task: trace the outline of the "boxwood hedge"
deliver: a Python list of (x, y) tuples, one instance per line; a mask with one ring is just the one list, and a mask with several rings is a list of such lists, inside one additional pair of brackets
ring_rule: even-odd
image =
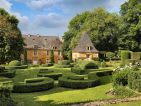
[(20, 66), (7, 66), (4, 68), (9, 69), (24, 69), (28, 68), (28, 65), (22, 65)]
[(69, 79), (65, 77), (60, 77), (58, 81), (59, 81), (59, 86), (68, 88), (79, 89), (87, 88), (94, 87), (100, 84), (98, 79), (92, 80), (86, 79), (88, 80), (75, 80)]
[(62, 73), (47, 73), (49, 74), (44, 73), (40, 73), (36, 76), (41, 77), (47, 77), (51, 78), (55, 80), (59, 80), (57, 79), (62, 76)]
[(18, 93), (29, 93), (33, 92), (42, 91), (50, 89), (54, 87), (54, 80), (50, 78), (45, 78), (43, 81), (39, 82), (28, 83), (22, 82), (15, 83), (13, 88), (13, 92)]
[(15, 76), (16, 72), (15, 70), (7, 70), (2, 72), (1, 71), (0, 76), (1, 76), (9, 78), (13, 78)]

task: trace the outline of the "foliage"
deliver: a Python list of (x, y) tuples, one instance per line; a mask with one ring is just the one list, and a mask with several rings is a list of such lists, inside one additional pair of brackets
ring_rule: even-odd
[(0, 82), (0, 106), (15, 106), (16, 104), (15, 100), (14, 102), (13, 99), (11, 97), (11, 93), (13, 86), (13, 82), (11, 81), (2, 81), (4, 82)]
[(71, 68), (71, 72), (78, 74), (81, 74), (79, 75), (84, 74), (85, 74), (85, 70), (79, 67), (75, 67), (77, 66)]
[(4, 72), (5, 68), (6, 67), (0, 66), (0, 73), (3, 72)]
[(26, 79), (23, 81), (26, 83), (32, 83), (41, 82), (45, 80), (45, 78), (43, 77), (39, 78)]
[(11, 60), (13, 61), (9, 62), (9, 66), (20, 66), (21, 65), (20, 61), (16, 60)]
[(122, 36), (123, 36), (120, 41), (121, 41), (120, 44), (121, 44), (120, 46), (125, 49), (128, 49), (134, 51), (140, 51), (141, 49), (141, 39), (140, 41), (141, 37), (140, 35), (141, 33), (140, 29), (141, 27), (141, 19), (140, 15), (141, 11), (141, 1), (139, 0), (130, 0), (121, 5), (121, 9), (120, 14), (121, 12), (123, 23), (122, 21), (121, 27), (122, 25)]
[(16, 71), (14, 70), (6, 70), (8, 71), (4, 71), (0, 73), (0, 76), (5, 76), (3, 77), (11, 78), (15, 77), (16, 73)]
[(10, 15), (9, 13), (2, 9), (0, 9), (0, 64), (8, 63), (13, 60), (19, 60), (22, 52), (23, 52), (23, 44), (24, 44), (22, 36), (20, 31), (18, 27), (18, 23), (19, 21), (17, 20), (15, 16)]
[(122, 50), (121, 53), (121, 60), (123, 65), (127, 64), (126, 63), (130, 58), (130, 51), (126, 50)]
[(110, 60), (115, 57), (115, 53), (111, 52), (107, 52), (106, 55), (106, 57)]
[[(140, 88), (141, 90), (140, 82), (141, 82), (140, 78), (141, 80), (141, 71), (133, 71), (129, 73), (128, 80), (128, 84), (129, 88), (136, 90), (141, 91)], [(138, 85), (137, 86), (137, 84), (138, 84)]]
[(77, 15), (71, 20), (68, 27), (68, 31), (66, 32), (65, 33), (63, 37), (64, 41), (62, 48), (63, 54), (65, 54), (65, 56), (68, 56), (66, 52), (67, 52), (74, 48), (78, 42), (80, 37), (81, 37), (82, 32), (87, 31), (93, 43), (96, 47), (98, 50), (103, 51), (114, 51), (118, 49), (118, 40), (117, 40), (120, 34), (119, 35), (120, 18), (117, 14), (113, 14), (108, 12), (102, 8), (98, 8), (92, 11), (87, 11)]
[(107, 67), (107, 65), (105, 61), (102, 61), (100, 64), (101, 67)]
[(66, 79), (77, 80), (84, 80), (84, 76), (82, 75), (71, 75), (66, 77), (68, 78)]
[(59, 80), (57, 79), (62, 76), (62, 73), (40, 73), (39, 72), (38, 77), (47, 77), (51, 78), (55, 80)]
[(28, 80), (26, 78), (26, 81), (17, 83), (15, 83), (13, 88), (13, 92), (20, 93), (28, 93), (33, 92), (42, 91), (50, 89), (54, 87), (54, 83), (53, 79), (47, 78), (43, 79), (45, 80), (39, 82), (35, 82), (35, 79), (30, 79), (30, 83), (24, 83)]
[(131, 90), (129, 89), (124, 86), (119, 86), (113, 90), (115, 91), (114, 92), (116, 96), (121, 97), (127, 97), (134, 96), (136, 94)]
[(50, 63), (54, 63), (54, 52), (55, 51), (51, 50), (50, 59)]
[(110, 71), (97, 71), (88, 73), (88, 79), (99, 79), (100, 80), (100, 84), (106, 84), (111, 82), (112, 81), (112, 77), (111, 76), (113, 71), (112, 70)]
[(28, 65), (23, 65), (19, 66), (6, 66), (5, 68), (9, 70), (18, 69), (24, 69), (28, 68)]
[(54, 65), (54, 67), (59, 68), (67, 68), (71, 67), (70, 62), (69, 60), (63, 60), (61, 61), (57, 64)]
[(99, 85), (99, 80), (77, 80), (69, 79), (65, 77), (60, 77), (58, 81), (59, 81), (59, 86), (64, 87), (76, 89), (80, 89), (92, 87)]
[(141, 52), (131, 52), (131, 59), (136, 60), (141, 60)]

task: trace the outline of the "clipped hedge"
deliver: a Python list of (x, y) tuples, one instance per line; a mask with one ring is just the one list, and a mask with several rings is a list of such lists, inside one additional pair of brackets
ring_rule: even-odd
[(62, 73), (50, 73), (46, 74), (44, 73), (40, 73), (36, 76), (41, 77), (47, 77), (51, 78), (55, 80), (59, 80), (57, 79), (62, 76)]
[(45, 67), (49, 67), (55, 65), (52, 63), (46, 63), (48, 64), (43, 64), (40, 66)]
[(5, 69), (5, 67), (1, 66), (0, 67), (0, 73), (4, 71)]
[(24, 80), (25, 83), (32, 83), (45, 81), (43, 80), (46, 78), (42, 77), (41, 78), (37, 78), (27, 79)]
[(59, 81), (59, 86), (68, 88), (79, 89), (87, 88), (94, 87), (100, 84), (99, 80), (98, 79), (94, 80), (88, 80), (90, 79), (86, 80), (76, 80), (68, 79), (64, 77), (60, 77), (58, 81)]
[(68, 78), (66, 79), (77, 80), (84, 80), (84, 76), (82, 75), (71, 75), (66, 77)]
[(131, 55), (131, 59), (136, 60), (141, 60), (141, 52), (132, 52)]
[(19, 66), (6, 66), (5, 68), (10, 70), (11, 69), (24, 69), (28, 68), (28, 65), (23, 65)]
[(84, 74), (86, 73), (85, 70), (79, 67), (72, 67), (71, 70), (71, 72), (78, 74), (81, 74), (79, 75)]
[(0, 73), (0, 76), (7, 77), (7, 78), (11, 78), (15, 77), (16, 71), (14, 70), (6, 70), (8, 71), (4, 71)]
[(91, 80), (95, 79), (99, 79), (100, 80), (100, 84), (104, 84), (109, 83), (112, 81), (112, 75), (113, 71), (111, 70), (109, 71), (100, 71), (92, 72), (88, 73), (88, 79), (93, 79)]
[(131, 51), (126, 50), (122, 50), (121, 53), (121, 60), (123, 65), (127, 63), (128, 63), (128, 61), (131, 57)]
[(23, 82), (15, 83), (13, 88), (13, 92), (18, 93), (29, 93), (33, 92), (42, 91), (50, 89), (54, 87), (54, 80), (50, 78), (45, 78), (43, 81), (39, 82), (27, 83)]
[(49, 69), (41, 69), (40, 68), (39, 73), (50, 73), (55, 72), (53, 70)]

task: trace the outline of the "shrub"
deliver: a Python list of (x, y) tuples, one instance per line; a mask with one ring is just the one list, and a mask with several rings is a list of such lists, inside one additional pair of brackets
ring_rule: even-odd
[(43, 80), (46, 78), (42, 77), (41, 78), (37, 78), (27, 79), (24, 80), (25, 83), (32, 83), (45, 81)]
[(76, 80), (84, 80), (84, 76), (80, 75), (71, 75), (67, 77), (67, 79)]
[(50, 73), (55, 72), (53, 70), (49, 69), (41, 69), (40, 68), (39, 73)]
[(107, 52), (106, 55), (106, 57), (110, 60), (115, 57), (115, 53), (111, 52)]
[(1, 66), (0, 67), (0, 73), (4, 71), (5, 69), (5, 67)]
[(60, 77), (58, 81), (59, 81), (59, 86), (64, 87), (76, 89), (81, 89), (85, 88), (94, 87), (98, 85), (99, 85), (99, 80), (76, 80), (68, 79), (64, 77)]
[(71, 70), (71, 72), (78, 74), (81, 74), (79, 75), (84, 74), (85, 74), (85, 70), (79, 67), (72, 67)]
[(1, 76), (5, 77), (12, 78), (15, 76), (16, 72), (15, 70), (6, 70), (8, 71), (1, 72), (0, 75)]
[(28, 68), (28, 65), (24, 65), (20, 66), (6, 66), (5, 68), (9, 70), (16, 69), (24, 69)]
[(128, 61), (130, 58), (130, 51), (126, 51), (124, 50), (122, 51), (121, 52), (121, 60), (123, 65), (126, 65), (124, 64), (128, 63)]
[(121, 97), (129, 97), (134, 95), (135, 94), (132, 90), (125, 88), (127, 87), (122, 86), (118, 86), (115, 90), (114, 88), (114, 92), (116, 96)]
[(105, 61), (102, 61), (100, 65), (102, 67), (107, 67), (107, 65)]
[(36, 75), (39, 77), (47, 77), (51, 78), (55, 80), (59, 80), (57, 79), (62, 76), (62, 73), (49, 73), (47, 74), (44, 73)]
[(53, 63), (46, 63), (48, 64), (43, 64), (40, 66), (44, 67), (48, 67), (53, 66)]
[(129, 69), (125, 69), (125, 70), (120, 71), (113, 74), (112, 79), (113, 77), (113, 86), (115, 87), (121, 85), (125, 86), (126, 85), (128, 84), (128, 75), (130, 71)]
[(70, 65), (66, 65), (56, 64), (53, 66), (56, 68), (67, 68), (72, 67)]
[(9, 65), (10, 66), (20, 66), (21, 65), (20, 61), (16, 60), (14, 60), (10, 62)]
[[(132, 71), (131, 73), (130, 71), (128, 78), (128, 82), (129, 88), (134, 89), (136, 89), (137, 86), (136, 83), (137, 85), (136, 80), (139, 84), (139, 82), (141, 78), (141, 71)], [(137, 81), (138, 79), (139, 81)]]
[(103, 68), (101, 69), (88, 69), (84, 71), (87, 73), (100, 71), (113, 71), (111, 69), (107, 68)]
[(94, 62), (90, 61), (91, 62), (87, 62), (84, 66), (84, 69), (98, 69), (98, 65)]
[(136, 60), (141, 60), (141, 52), (132, 52), (131, 55), (131, 59)]
[(111, 78), (113, 70), (112, 72), (112, 70), (110, 71), (102, 71), (92, 72), (88, 73), (88, 79), (99, 79), (100, 80), (100, 84), (106, 84), (111, 82), (112, 80), (112, 76)]
[(43, 81), (39, 82), (27, 83), (23, 82), (15, 83), (13, 88), (13, 92), (20, 93), (29, 93), (33, 92), (42, 91), (50, 89), (54, 87), (54, 80), (50, 78), (45, 78)]

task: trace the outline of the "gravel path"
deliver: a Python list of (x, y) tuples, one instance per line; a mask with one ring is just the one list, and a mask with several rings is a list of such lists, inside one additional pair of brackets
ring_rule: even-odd
[(102, 106), (108, 104), (116, 104), (124, 102), (129, 102), (134, 101), (141, 100), (141, 96), (135, 96), (137, 97), (133, 97), (118, 99), (112, 99), (100, 101), (93, 102), (87, 103), (76, 104), (70, 105), (68, 106)]

